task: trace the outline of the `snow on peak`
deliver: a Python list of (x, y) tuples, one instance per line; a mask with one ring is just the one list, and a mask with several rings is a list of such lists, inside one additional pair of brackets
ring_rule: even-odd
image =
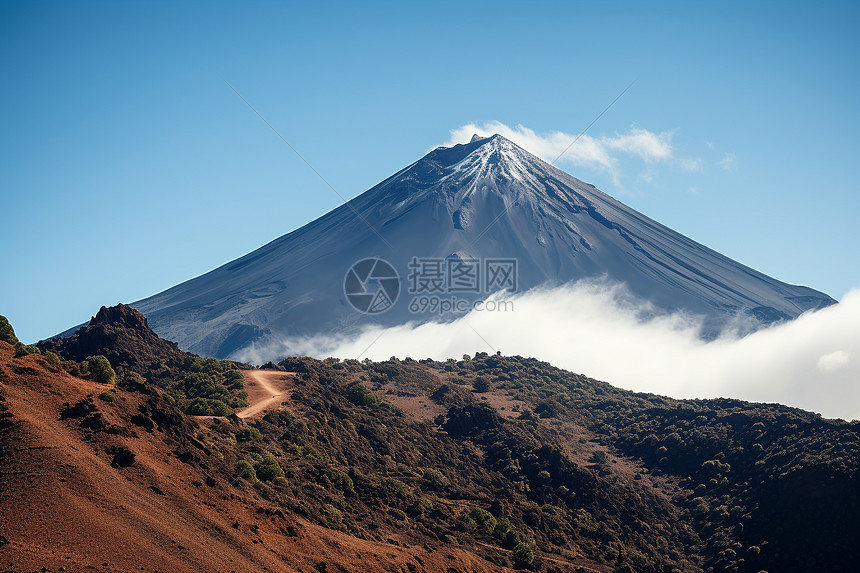
[(498, 134), (487, 137), (473, 136), (470, 145), (477, 142), (482, 143), (456, 164), (448, 177), (459, 179), (469, 178), (475, 181), (482, 179), (493, 178), (512, 179), (522, 182), (536, 180), (531, 170), (535, 163), (539, 160), (506, 138)]

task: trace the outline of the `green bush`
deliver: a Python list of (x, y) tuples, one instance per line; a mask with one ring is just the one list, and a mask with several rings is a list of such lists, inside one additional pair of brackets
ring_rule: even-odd
[(364, 386), (360, 384), (356, 384), (350, 388), (347, 397), (349, 401), (356, 405), (369, 406), (377, 405), (381, 403), (381, 400), (368, 389)]
[(258, 480), (254, 466), (249, 462), (245, 460), (241, 460), (235, 463), (234, 470), (236, 475), (241, 478), (245, 479), (251, 483), (254, 483)]
[(323, 468), (323, 472), (329, 479), (336, 488), (342, 491), (353, 491), (354, 484), (352, 479), (344, 472), (335, 468), (329, 467)]
[(116, 395), (113, 391), (107, 390), (109, 391), (102, 392), (98, 397), (102, 400), (110, 403), (115, 401), (116, 399)]
[(223, 367), (222, 362), (215, 358), (207, 358), (202, 360), (202, 365), (203, 371), (209, 374), (214, 374), (222, 371)]
[(255, 428), (251, 427), (247, 427), (241, 429), (237, 431), (235, 435), (237, 441), (242, 442), (247, 442), (258, 441), (262, 439), (262, 434)]
[(525, 567), (531, 565), (534, 560), (534, 550), (531, 544), (526, 542), (520, 542), (513, 548), (513, 557), (515, 566), (520, 567)]
[(198, 397), (183, 405), (183, 411), (191, 415), (210, 416), (228, 416), (232, 411), (222, 400)]
[(32, 354), (40, 354), (41, 352), (38, 347), (29, 345), (25, 345), (19, 341), (15, 343), (16, 354), (15, 355), (16, 358)]
[(263, 481), (270, 481), (278, 477), (282, 477), (285, 475), (283, 470), (275, 458), (271, 454), (267, 454), (261, 461), (257, 462), (254, 466), (257, 478)]
[(15, 333), (13, 328), (5, 316), (0, 315), (0, 340), (8, 343), (12, 345), (15, 345), (20, 342)]
[(87, 363), (88, 370), (95, 380), (98, 382), (106, 384), (113, 384), (116, 378), (116, 374), (107, 358), (103, 355), (89, 356), (86, 361)]
[(401, 497), (406, 497), (409, 492), (409, 488), (402, 481), (392, 478), (384, 478), (382, 481), (383, 488), (392, 491)]
[(475, 520), (478, 529), (486, 533), (492, 533), (496, 526), (496, 518), (489, 512), (479, 508), (475, 508), (470, 513), (470, 517)]
[(232, 389), (241, 390), (245, 387), (243, 374), (237, 370), (228, 370), (224, 375), (225, 381), (228, 386)]
[(52, 364), (59, 364), (60, 360), (59, 356), (55, 353), (51, 351), (45, 351), (44, 355), (47, 361)]

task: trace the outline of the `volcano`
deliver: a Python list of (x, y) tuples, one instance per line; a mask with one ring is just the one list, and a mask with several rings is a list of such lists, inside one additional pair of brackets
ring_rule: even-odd
[(834, 304), (834, 299), (811, 288), (786, 284), (728, 258), (664, 226), (542, 160), (499, 135), (473, 138), (470, 143), (438, 148), (347, 203), (312, 222), (210, 272), (131, 305), (145, 315), (154, 331), (188, 351), (221, 358), (236, 356), (249, 345), (275, 339), (353, 332), (368, 324), (389, 325), (456, 318), (455, 311), (440, 314), (433, 301), (475, 301), (497, 291), (520, 292), (542, 285), (557, 285), (581, 279), (602, 278), (625, 284), (629, 292), (649, 303), (654, 312), (683, 312), (703, 318), (703, 337), (711, 336), (742, 318), (754, 327), (797, 317), (800, 313)]

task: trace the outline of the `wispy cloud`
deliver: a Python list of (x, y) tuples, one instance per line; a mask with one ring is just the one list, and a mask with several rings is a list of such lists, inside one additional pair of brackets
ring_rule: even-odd
[(522, 125), (512, 127), (497, 121), (492, 121), (478, 124), (470, 123), (450, 131), (451, 137), (442, 145), (449, 146), (468, 142), (474, 134), (485, 136), (499, 134), (550, 163), (564, 153), (557, 161), (579, 167), (606, 170), (617, 178), (619, 171), (619, 160), (621, 155), (635, 155), (647, 163), (651, 163), (669, 160), (673, 156), (672, 131), (657, 133), (641, 128), (632, 128), (626, 132), (594, 137), (587, 134), (583, 135), (565, 152), (578, 135), (556, 131), (540, 134)]
[(679, 160), (679, 164), (681, 168), (687, 171), (694, 171), (698, 172), (703, 170), (704, 162), (701, 157), (686, 157)]
[(720, 167), (726, 171), (731, 172), (735, 171), (737, 164), (737, 158), (735, 152), (730, 152), (725, 154), (719, 162)]
[(564, 368), (604, 380), (624, 388), (679, 397), (731, 397), (756, 401), (784, 403), (818, 412), (828, 417), (860, 418), (860, 289), (848, 293), (839, 304), (820, 311), (807, 313), (795, 320), (742, 337), (728, 336), (708, 343), (697, 336), (698, 322), (695, 318), (678, 315), (663, 316), (646, 321), (639, 320), (648, 304), (632, 299), (621, 285), (582, 282), (551, 290), (533, 290), (515, 297), (515, 312), (472, 312), (461, 320), (446, 324), (407, 325), (388, 329), (370, 328), (354, 338), (321, 337), (275, 341), (243, 351), (237, 358), (258, 363), (292, 354), (347, 357), (357, 357), (377, 338), (366, 354), (373, 359), (386, 359), (390, 356), (444, 359), (478, 351), (491, 351), (486, 342), (506, 354), (533, 356)]

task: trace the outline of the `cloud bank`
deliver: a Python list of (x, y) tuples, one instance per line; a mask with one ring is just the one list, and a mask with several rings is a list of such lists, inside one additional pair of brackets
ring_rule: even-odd
[(639, 319), (647, 305), (630, 297), (622, 286), (581, 282), (550, 290), (537, 289), (515, 296), (513, 312), (473, 312), (450, 323), (401, 326), (387, 329), (369, 328), (353, 338), (318, 337), (277, 341), (247, 349), (235, 358), (255, 363), (291, 355), (329, 356), (383, 360), (393, 356), (442, 360), (482, 351), (536, 357), (553, 365), (609, 382), (618, 387), (680, 398), (729, 397), (762, 402), (777, 402), (818, 412), (825, 416), (860, 420), (860, 289), (848, 293), (839, 304), (741, 338), (731, 335), (706, 343), (697, 337), (699, 323), (695, 318), (679, 315), (662, 316), (645, 321)]

